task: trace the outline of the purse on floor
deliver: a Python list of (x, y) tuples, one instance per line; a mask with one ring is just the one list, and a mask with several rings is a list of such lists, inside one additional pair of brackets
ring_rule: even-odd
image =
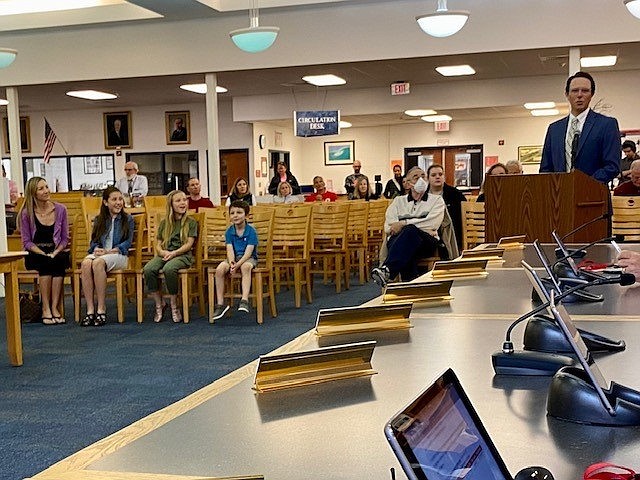
[(42, 318), (42, 307), (39, 300), (39, 296), (31, 292), (20, 292), (19, 295), (20, 318), (22, 323), (29, 323), (40, 322)]
[(637, 474), (629, 468), (609, 463), (603, 462), (601, 463), (597, 463), (590, 466), (585, 470), (583, 477), (584, 480), (629, 480), (640, 479), (640, 474)]

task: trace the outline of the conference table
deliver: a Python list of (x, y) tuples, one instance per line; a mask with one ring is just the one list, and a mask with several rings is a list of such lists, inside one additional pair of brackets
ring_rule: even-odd
[[(530, 287), (522, 270), (508, 266), (507, 258), (490, 266), (486, 278), (455, 280), (451, 291), (453, 298), (447, 305), (414, 304), (411, 316), (412, 328), (407, 330), (318, 337), (312, 330), (279, 349), (279, 353), (368, 340), (377, 341), (372, 361), (376, 375), (259, 394), (252, 389), (255, 361), (186, 398), (81, 451), (34, 477), (40, 479), (131, 479), (260, 478), (284, 480), (390, 478), (390, 468), (396, 468), (397, 478), (405, 478), (383, 434), (384, 423), (449, 367), (454, 369), (512, 474), (529, 465), (547, 466), (558, 480), (580, 479), (586, 466), (602, 460), (638, 467), (640, 427), (616, 428), (569, 423), (546, 415), (547, 390), (552, 378), (495, 376), (491, 364), (491, 354), (500, 348), (509, 323), (532, 307)], [(640, 380), (636, 373), (640, 352), (640, 327), (635, 314), (640, 306), (640, 289), (610, 285), (597, 288), (608, 297), (602, 304), (566, 304), (576, 324), (603, 335), (627, 340), (627, 349), (620, 353), (595, 357), (606, 378), (640, 390)], [(523, 327), (515, 328), (512, 339), (520, 347)], [(514, 255), (528, 256), (528, 248)], [(380, 296), (367, 304), (380, 304)]]

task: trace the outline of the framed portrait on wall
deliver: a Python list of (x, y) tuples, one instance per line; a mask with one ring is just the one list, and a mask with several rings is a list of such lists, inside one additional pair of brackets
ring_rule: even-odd
[(114, 149), (118, 147), (123, 148), (132, 148), (132, 132), (131, 111), (127, 112), (109, 112), (103, 113), (103, 122), (105, 145), (105, 149)]
[[(20, 117), (20, 130), (21, 152), (26, 153), (31, 152), (30, 133), (30, 121), (28, 116)], [(4, 153), (10, 153), (9, 133), (8, 126), (8, 118), (3, 116), (2, 123)]]
[(180, 111), (178, 112), (165, 112), (165, 124), (166, 142), (168, 145), (175, 144), (190, 144), (190, 111)]
[(324, 142), (324, 147), (325, 151), (324, 160), (324, 165), (348, 165), (353, 163), (355, 156), (355, 141), (344, 141), (340, 142)]

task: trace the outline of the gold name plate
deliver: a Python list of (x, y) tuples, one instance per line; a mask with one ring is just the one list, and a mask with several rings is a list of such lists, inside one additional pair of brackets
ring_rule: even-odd
[(498, 242), (497, 246), (506, 250), (524, 249), (524, 243), (526, 239), (526, 235), (517, 235), (515, 236), (501, 237)]
[(460, 258), (466, 260), (470, 259), (474, 259), (492, 261), (498, 261), (503, 259), (503, 255), (505, 250), (504, 248), (484, 248), (486, 249), (468, 250), (463, 250), (462, 254)]
[(412, 303), (399, 303), (394, 305), (381, 305), (361, 307), (347, 307), (331, 309), (323, 309), (319, 310), (316, 322), (315, 332), (319, 336), (346, 334), (378, 331), (407, 329), (412, 327), (409, 318), (412, 307)]
[(382, 300), (384, 304), (389, 304), (403, 302), (442, 302), (451, 300), (453, 297), (449, 294), (453, 281), (431, 281), (429, 282), (405, 282), (391, 283), (387, 285), (384, 291)]
[(459, 259), (461, 260), (443, 261), (435, 262), (433, 270), (429, 273), (433, 279), (469, 277), (467, 278), (485, 277), (487, 276), (486, 267), (488, 260), (484, 259)]
[(372, 369), (371, 360), (376, 343), (375, 341), (368, 341), (320, 348), (313, 350), (277, 355), (260, 356), (253, 387), (257, 392), (262, 393), (289, 388), (322, 383), (342, 379), (368, 376), (378, 373)]

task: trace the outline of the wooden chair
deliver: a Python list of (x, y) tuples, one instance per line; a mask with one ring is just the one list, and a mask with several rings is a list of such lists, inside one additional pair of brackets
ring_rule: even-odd
[(296, 308), (301, 308), (301, 294), (302, 286), (305, 286), (307, 302), (312, 304), (310, 250), (310, 224), (312, 213), (312, 205), (304, 205), (297, 207), (292, 207), (288, 205), (280, 205), (275, 210), (275, 215), (273, 223), (273, 261), (276, 285), (276, 292), (280, 290), (281, 270), (283, 268), (288, 280), (289, 269), (293, 270), (294, 299)]
[[(273, 267), (273, 244), (272, 227), (274, 211), (255, 212), (252, 225), (256, 230), (258, 237), (258, 264), (252, 271), (252, 285), (250, 297), (254, 302), (258, 324), (262, 324), (264, 316), (264, 299), (269, 298), (271, 317), (277, 317), (275, 298)], [(229, 276), (225, 288), (225, 297), (230, 299), (232, 307), (234, 298), (241, 298), (241, 293), (234, 292), (234, 285), (240, 285), (241, 273)], [(211, 323), (215, 304), (215, 294), (214, 289), (215, 267), (208, 267), (209, 318)]]
[(369, 202), (369, 208), (367, 234), (367, 243), (368, 245), (367, 252), (369, 270), (377, 263), (380, 256), (380, 252), (385, 236), (384, 229), (385, 217), (386, 211), (390, 202), (385, 199), (374, 200)]
[(67, 214), (70, 226), (71, 228), (77, 217), (78, 218), (84, 221), (82, 215), (81, 199), (84, 197), (84, 193), (80, 191), (72, 191), (70, 192), (59, 192), (51, 194), (51, 200), (55, 202), (63, 204), (67, 209)]
[(311, 235), (312, 247), (310, 252), (312, 267), (311, 273), (321, 273), (325, 282), (330, 275), (335, 279), (336, 290), (338, 294), (342, 289), (342, 278), (344, 274), (345, 288), (349, 290), (349, 277), (350, 267), (349, 252), (347, 246), (347, 225), (350, 203), (346, 202), (335, 202), (313, 203), (311, 226)]
[(613, 215), (612, 218), (612, 234), (616, 236), (622, 236), (624, 242), (635, 242), (640, 241), (640, 196), (612, 196)]
[(156, 211), (158, 210), (165, 211), (167, 202), (166, 197), (167, 196), (159, 195), (157, 196), (147, 196), (143, 197), (143, 203), (146, 210)]
[(102, 197), (93, 197), (83, 196), (80, 200), (82, 214), (84, 219), (86, 223), (87, 231), (91, 233), (92, 227), (92, 219), (96, 217), (99, 213), (102, 203)]
[(367, 255), (368, 247), (368, 222), (370, 203), (362, 200), (349, 201), (350, 206), (349, 210), (347, 228), (347, 240), (351, 266), (357, 268), (360, 284), (363, 285), (368, 277), (369, 268)]
[(470, 249), (485, 242), (485, 227), (484, 202), (461, 202), (462, 218), (463, 249)]

